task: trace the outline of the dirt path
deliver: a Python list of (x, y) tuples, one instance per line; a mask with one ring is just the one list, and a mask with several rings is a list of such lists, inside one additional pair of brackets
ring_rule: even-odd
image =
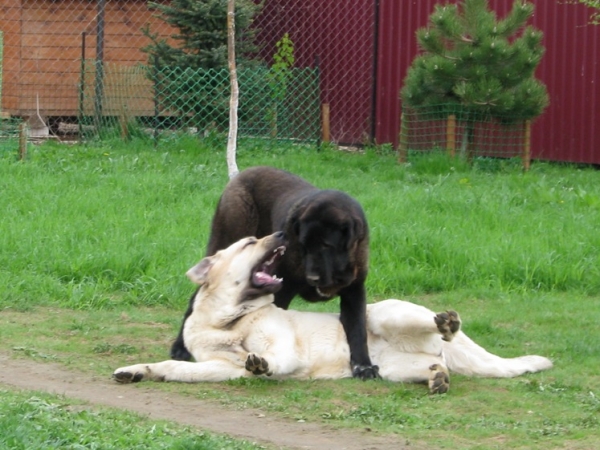
[(106, 378), (68, 371), (58, 365), (41, 363), (29, 360), (16, 360), (0, 354), (0, 384), (26, 390), (37, 390), (82, 400), (92, 404), (134, 411), (155, 419), (167, 420), (218, 433), (266, 444), (282, 449), (356, 450), (403, 449), (417, 450), (426, 448), (415, 444), (407, 445), (403, 437), (377, 434), (368, 431), (348, 430), (337, 430), (316, 424), (297, 422), (274, 417), (258, 410), (248, 409), (239, 411), (226, 408), (216, 403), (153, 390), (151, 386), (138, 387), (119, 385)]

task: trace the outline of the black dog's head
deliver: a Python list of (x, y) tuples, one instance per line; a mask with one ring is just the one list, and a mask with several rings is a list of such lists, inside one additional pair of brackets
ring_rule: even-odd
[(329, 298), (338, 294), (339, 290), (349, 285), (356, 280), (357, 276), (366, 276), (368, 256), (367, 252), (368, 226), (362, 209), (356, 200), (341, 191), (322, 190), (307, 198), (305, 202), (293, 212), (290, 222), (292, 235), (297, 241), (301, 250), (306, 282), (315, 288), (320, 297)]

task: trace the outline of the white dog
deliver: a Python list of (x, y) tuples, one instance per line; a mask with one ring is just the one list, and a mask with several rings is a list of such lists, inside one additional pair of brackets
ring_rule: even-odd
[[(210, 257), (205, 258), (187, 272), (188, 277), (201, 286), (194, 301), (193, 312), (184, 325), (184, 342), (197, 362), (170, 361), (117, 368), (112, 377), (121, 384), (144, 380), (189, 382), (220, 381), (242, 377), (265, 376), (276, 379), (334, 379), (352, 376), (349, 347), (338, 314), (303, 312), (280, 309), (273, 304), (274, 294), (281, 286), (281, 280), (274, 275), (277, 262), (286, 249), (283, 233), (276, 233), (259, 240), (251, 237), (243, 239)], [(385, 300), (367, 306), (367, 327), (369, 352), (375, 364), (379, 365), (381, 378), (393, 381), (428, 383), (431, 393), (445, 393), (449, 387), (449, 370), (466, 375), (490, 377), (510, 377), (551, 368), (550, 359), (533, 355), (507, 359), (491, 354), (468, 338), (460, 329), (459, 315), (453, 311), (436, 314), (424, 307), (401, 300)]]

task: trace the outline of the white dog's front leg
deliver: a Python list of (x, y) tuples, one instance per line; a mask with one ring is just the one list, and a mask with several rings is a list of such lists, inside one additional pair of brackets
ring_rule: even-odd
[(248, 375), (244, 367), (238, 366), (228, 361), (217, 360), (202, 362), (192, 362), (168, 360), (158, 363), (144, 364), (140, 364), (119, 368), (113, 374), (113, 378), (120, 383), (125, 383), (138, 382), (144, 380), (174, 382), (186, 382), (190, 383), (197, 382), (210, 381), (214, 382), (221, 381), (243, 377)]
[(254, 353), (248, 353), (245, 365), (245, 369), (255, 375), (264, 375), (271, 376), (272, 372), (269, 368), (268, 361), (262, 357)]
[[(246, 361), (246, 370), (255, 375), (266, 375), (275, 378), (294, 378), (302, 369), (296, 343), (297, 342), (293, 324), (287, 322), (284, 316), (276, 316), (274, 320), (264, 323), (259, 327), (255, 328), (245, 341), (244, 346), (249, 351)], [(287, 313), (292, 312), (277, 309), (277, 313)]]

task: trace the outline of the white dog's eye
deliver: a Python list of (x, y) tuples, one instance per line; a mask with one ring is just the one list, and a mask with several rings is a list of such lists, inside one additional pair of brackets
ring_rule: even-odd
[(243, 248), (244, 248), (249, 245), (253, 245), (257, 243), (258, 242), (257, 239), (253, 238), (249, 238), (244, 244)]

